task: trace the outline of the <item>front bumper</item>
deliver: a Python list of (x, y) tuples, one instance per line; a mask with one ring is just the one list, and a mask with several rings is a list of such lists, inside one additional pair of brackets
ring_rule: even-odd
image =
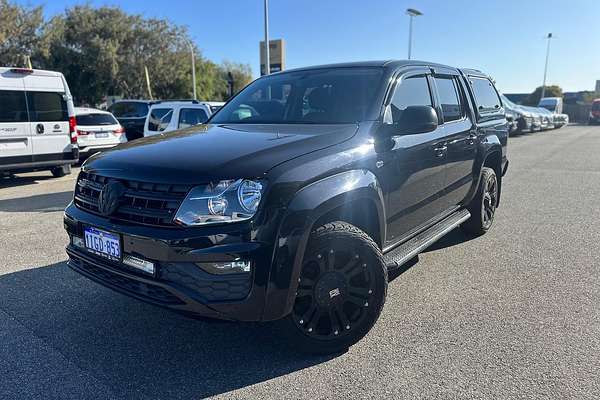
[[(241, 321), (257, 321), (261, 319), (265, 302), (266, 282), (270, 265), (269, 248), (264, 244), (251, 240), (251, 227), (246, 224), (197, 229), (175, 228), (162, 228), (113, 222), (101, 217), (85, 212), (71, 204), (65, 209), (64, 225), (70, 237), (83, 237), (83, 226), (90, 226), (120, 234), (122, 255), (130, 255), (151, 262), (155, 265), (155, 273), (151, 275), (116, 261), (110, 261), (73, 244), (72, 239), (66, 249), (69, 257), (68, 265), (76, 271), (109, 288), (152, 304), (190, 315)], [(224, 274), (212, 274), (202, 268), (203, 263), (235, 261), (244, 260), (251, 261), (251, 272)]]

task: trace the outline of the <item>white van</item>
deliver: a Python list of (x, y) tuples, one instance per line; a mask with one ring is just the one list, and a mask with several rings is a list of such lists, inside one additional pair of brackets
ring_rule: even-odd
[(189, 101), (171, 101), (159, 102), (152, 105), (149, 111), (145, 122), (144, 131), (144, 137), (152, 136), (158, 134), (185, 128), (206, 122), (212, 113), (211, 105), (206, 102), (201, 102), (194, 100)]
[(72, 98), (67, 84), (62, 74), (58, 72), (17, 68), (0, 68), (0, 174), (41, 170), (50, 170), (54, 176), (59, 177), (70, 173), (72, 164), (78, 162), (79, 152), (77, 144), (76, 122)]

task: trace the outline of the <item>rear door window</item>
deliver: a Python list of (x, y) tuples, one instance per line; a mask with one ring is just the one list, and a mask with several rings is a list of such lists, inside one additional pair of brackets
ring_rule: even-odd
[(479, 112), (488, 112), (500, 109), (501, 104), (500, 99), (491, 81), (485, 78), (480, 78), (470, 77), (469, 79), (475, 98)]
[(98, 113), (93, 114), (84, 114), (76, 116), (77, 125), (82, 126), (110, 125), (115, 125), (119, 123), (112, 115), (108, 114)]
[(169, 108), (156, 108), (151, 110), (148, 123), (148, 130), (152, 131), (156, 131), (160, 132), (165, 130), (168, 126), (172, 118), (173, 110)]
[(456, 81), (453, 77), (435, 77), (435, 81), (444, 120), (444, 122), (448, 122), (458, 120), (463, 117), (463, 108), (461, 104), (460, 97)]
[(25, 91), (8, 91), (0, 90), (0, 123), (28, 122), (28, 116), (26, 104)]
[(182, 108), (179, 113), (179, 119), (178, 128), (181, 129), (206, 122), (208, 120), (208, 116), (205, 110), (201, 109), (193, 108)]
[(27, 100), (29, 108), (30, 120), (32, 122), (49, 122), (68, 121), (68, 113), (66, 100), (63, 97), (63, 93), (47, 92), (27, 92)]

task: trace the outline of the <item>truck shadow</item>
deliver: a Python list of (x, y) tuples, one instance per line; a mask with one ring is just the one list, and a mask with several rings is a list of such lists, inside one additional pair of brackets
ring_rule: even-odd
[(15, 324), (2, 324), (8, 327), (3, 335), (18, 335), (24, 327), (33, 335), (20, 338), (36, 344), (40, 339), (85, 373), (73, 378), (72, 382), (53, 383), (44, 352), (26, 351), (27, 345), (11, 350), (2, 362), (4, 378), (10, 382), (17, 377), (31, 387), (20, 388), (26, 394), (30, 388), (33, 392), (46, 385), (52, 385), (53, 394), (62, 387), (81, 386), (81, 375), (90, 376), (107, 387), (119, 398), (202, 398), (226, 392), (261, 382), (324, 362), (332, 358), (301, 355), (292, 351), (280, 341), (272, 324), (213, 322), (194, 320), (139, 302), (100, 286), (78, 275), (62, 262), (40, 268), (31, 269), (0, 276), (0, 309), (15, 319)]
[(30, 196), (4, 200), (0, 200), (0, 211), (5, 212), (50, 212), (63, 211), (72, 199), (73, 197), (73, 190), (68, 191)]

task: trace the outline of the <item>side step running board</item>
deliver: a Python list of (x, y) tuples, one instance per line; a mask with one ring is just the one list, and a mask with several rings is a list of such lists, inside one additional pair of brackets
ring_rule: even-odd
[(399, 268), (405, 263), (414, 257), (465, 221), (470, 218), (470, 214), (468, 210), (464, 209), (456, 212), (404, 243), (393, 249), (384, 255), (384, 260), (389, 271)]

